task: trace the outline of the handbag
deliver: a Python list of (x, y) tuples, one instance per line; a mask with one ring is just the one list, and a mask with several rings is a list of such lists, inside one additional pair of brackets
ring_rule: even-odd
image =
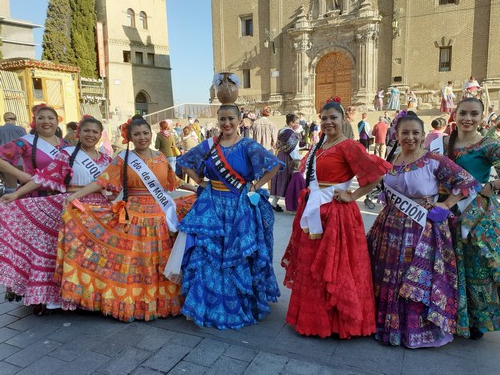
[(369, 137), (368, 140), (368, 145), (370, 145), (374, 144), (374, 137)]

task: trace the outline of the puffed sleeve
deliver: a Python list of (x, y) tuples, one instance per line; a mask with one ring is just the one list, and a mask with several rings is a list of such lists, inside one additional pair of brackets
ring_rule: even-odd
[(48, 166), (41, 170), (37, 169), (32, 179), (35, 182), (45, 188), (52, 190), (56, 190), (62, 192), (66, 192), (67, 188), (64, 181), (69, 172), (72, 176), (72, 170), (69, 165), (70, 156), (65, 150), (61, 150), (55, 157), (54, 159)]
[(438, 153), (430, 152), (429, 157), (439, 161), (439, 165), (436, 169), (434, 173), (437, 179), (448, 192), (457, 195), (461, 193), (463, 196), (467, 196), (474, 191), (477, 192), (481, 191), (482, 187), (480, 183), (468, 172), (456, 164), (449, 158)]
[(351, 140), (345, 140), (346, 146), (343, 148), (346, 161), (354, 174), (355, 174), (359, 184), (362, 187), (374, 182), (380, 177), (385, 175), (391, 168), (391, 164), (376, 155), (368, 154), (363, 146), (358, 142)]
[(24, 153), (28, 151), (28, 144), (21, 139), (16, 139), (0, 147), (0, 158), (12, 165), (16, 166), (19, 162), (20, 159)]
[(485, 153), (485, 157), (490, 161), (492, 166), (494, 167), (496, 171), (498, 176), (500, 176), (500, 141), (497, 139), (493, 138), (489, 138), (484, 141), (485, 145), (484, 149), (483, 149)]
[(250, 139), (246, 138), (241, 141), (246, 142), (246, 152), (252, 169), (253, 177), (256, 180), (260, 179), (264, 173), (271, 170), (280, 164), (282, 170), (284, 163), (258, 143)]
[(122, 184), (123, 180), (122, 170), (124, 161), (121, 157), (117, 156), (111, 162), (106, 168), (101, 175), (97, 177), (96, 182), (100, 185), (106, 190), (111, 191), (117, 193), (121, 191), (123, 186)]
[(183, 168), (188, 169), (197, 169), (200, 163), (203, 161), (205, 153), (204, 145), (209, 141), (206, 140), (194, 147), (181, 157), (177, 159), (177, 163), (179, 163)]

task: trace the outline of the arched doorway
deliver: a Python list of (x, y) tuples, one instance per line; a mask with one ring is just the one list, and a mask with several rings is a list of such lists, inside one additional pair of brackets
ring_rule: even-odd
[(146, 115), (148, 112), (148, 97), (146, 93), (142, 91), (137, 94), (137, 95), (135, 99), (135, 113), (141, 115)]
[(345, 53), (339, 52), (332, 52), (321, 58), (316, 67), (315, 103), (316, 110), (319, 112), (324, 103), (330, 98), (337, 96), (341, 98), (343, 107), (351, 105), (352, 87), (352, 62)]

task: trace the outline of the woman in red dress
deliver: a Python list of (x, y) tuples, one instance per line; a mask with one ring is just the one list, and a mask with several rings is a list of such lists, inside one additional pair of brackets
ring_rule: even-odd
[[(388, 163), (374, 155), (369, 155), (360, 143), (343, 136), (342, 125), (345, 114), (341, 105), (335, 101), (325, 104), (321, 112), (321, 127), (323, 134), (318, 143), (306, 158), (306, 188), (302, 191), (290, 241), (282, 260), (282, 265), (286, 270), (284, 283), (292, 292), (286, 319), (300, 334), (327, 337), (335, 334), (342, 338), (370, 335), (375, 332), (375, 309), (371, 270), (363, 222), (356, 200), (365, 195), (380, 181), (390, 167)], [(352, 192), (348, 189), (355, 175), (360, 187)]]

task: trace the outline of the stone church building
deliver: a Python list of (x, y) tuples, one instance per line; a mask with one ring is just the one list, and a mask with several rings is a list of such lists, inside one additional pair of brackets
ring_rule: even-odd
[(458, 96), (464, 83), (472, 74), (483, 85), (486, 98), (489, 102), (497, 104), (500, 85), (500, 0), (212, 0), (212, 10), (214, 49), (214, 70), (237, 73), (242, 82), (238, 103), (252, 107), (268, 103), (283, 111), (300, 111), (311, 114), (317, 112), (323, 103), (332, 96), (340, 96), (344, 105), (365, 105), (372, 108), (375, 95), (378, 89), (388, 90), (393, 85), (403, 91), (409, 87), (417, 93), (419, 106), (428, 108), (439, 106), (441, 89), (451, 80)]

